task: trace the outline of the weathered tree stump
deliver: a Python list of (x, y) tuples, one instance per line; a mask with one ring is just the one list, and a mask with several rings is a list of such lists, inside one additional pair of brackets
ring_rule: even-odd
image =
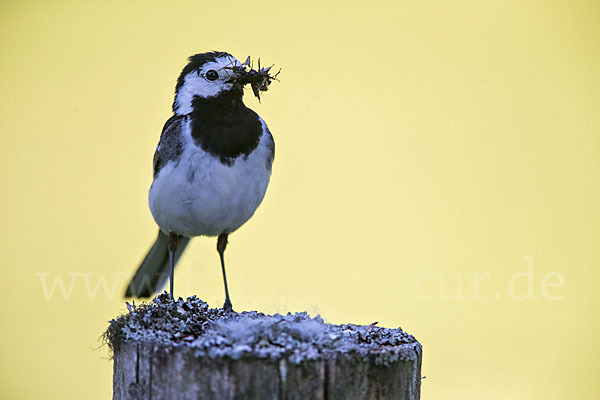
[(209, 309), (207, 304), (194, 297), (173, 302), (164, 293), (148, 304), (130, 308), (130, 312), (112, 321), (105, 335), (114, 357), (113, 399), (246, 399), (251, 400), (282, 399), (391, 399), (414, 400), (420, 398), (421, 364), (422, 347), (412, 336), (399, 329), (388, 329), (375, 326), (337, 325), (326, 324), (320, 317), (311, 318), (305, 313), (270, 316), (255, 312), (227, 313), (220, 309)]

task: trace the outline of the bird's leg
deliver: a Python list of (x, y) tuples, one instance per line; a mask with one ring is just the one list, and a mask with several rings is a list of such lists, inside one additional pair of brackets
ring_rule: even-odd
[(221, 263), (224, 283), (225, 291), (225, 302), (223, 308), (227, 311), (232, 311), (232, 306), (229, 295), (224, 262), (224, 252), (226, 248), (227, 244), (227, 239), (228, 235), (223, 233), (218, 236), (217, 245), (217, 251), (219, 252)]
[(168, 239), (168, 248), (170, 260), (170, 292), (171, 298), (174, 302), (174, 277), (175, 259), (175, 255), (177, 248), (179, 239), (179, 235), (175, 233), (171, 232)]

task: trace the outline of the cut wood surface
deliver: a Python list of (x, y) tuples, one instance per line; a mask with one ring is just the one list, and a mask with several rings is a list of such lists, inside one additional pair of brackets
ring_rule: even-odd
[(209, 309), (207, 304), (194, 297), (172, 302), (167, 294), (162, 294), (149, 303), (137, 307), (129, 306), (131, 312), (111, 321), (105, 337), (113, 352), (114, 362), (113, 399), (282, 399), (393, 399), (412, 400), (420, 398), (422, 348), (415, 338), (400, 329), (381, 328), (373, 324), (366, 326), (347, 324), (335, 325), (326, 323), (319, 317), (311, 317), (306, 313), (265, 315), (257, 312), (225, 312), (221, 309)]

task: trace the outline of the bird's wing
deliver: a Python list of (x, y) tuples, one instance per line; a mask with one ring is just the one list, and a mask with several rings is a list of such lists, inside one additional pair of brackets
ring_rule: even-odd
[(155, 178), (163, 166), (169, 161), (176, 161), (182, 153), (182, 140), (181, 135), (184, 116), (173, 115), (166, 123), (163, 128), (158, 145), (155, 151), (153, 159), (153, 177)]
[(275, 145), (273, 137), (267, 125), (262, 118), (259, 117), (263, 127), (263, 135), (265, 135), (264, 142), (268, 150), (268, 154), (266, 162), (266, 166), (269, 171), (271, 171), (274, 158), (275, 154)]

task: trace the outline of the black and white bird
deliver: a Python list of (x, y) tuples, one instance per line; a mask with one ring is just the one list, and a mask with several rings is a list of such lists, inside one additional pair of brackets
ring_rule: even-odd
[(175, 266), (191, 238), (198, 236), (216, 236), (225, 289), (225, 309), (232, 310), (225, 270), (224, 253), (229, 235), (251, 218), (263, 199), (269, 183), (274, 155), (274, 141), (266, 123), (252, 110), (246, 107), (242, 101), (244, 85), (251, 83), (256, 95), (265, 90), (273, 77), (268, 75), (268, 69), (249, 70), (249, 59), (243, 64), (226, 52), (209, 52), (192, 56), (177, 80), (172, 117), (165, 123), (153, 160), (153, 181), (149, 191), (149, 204), (152, 215), (160, 229), (156, 240), (127, 287), (126, 297), (148, 297), (160, 290), (170, 275), (170, 292), (173, 297), (173, 275)]

